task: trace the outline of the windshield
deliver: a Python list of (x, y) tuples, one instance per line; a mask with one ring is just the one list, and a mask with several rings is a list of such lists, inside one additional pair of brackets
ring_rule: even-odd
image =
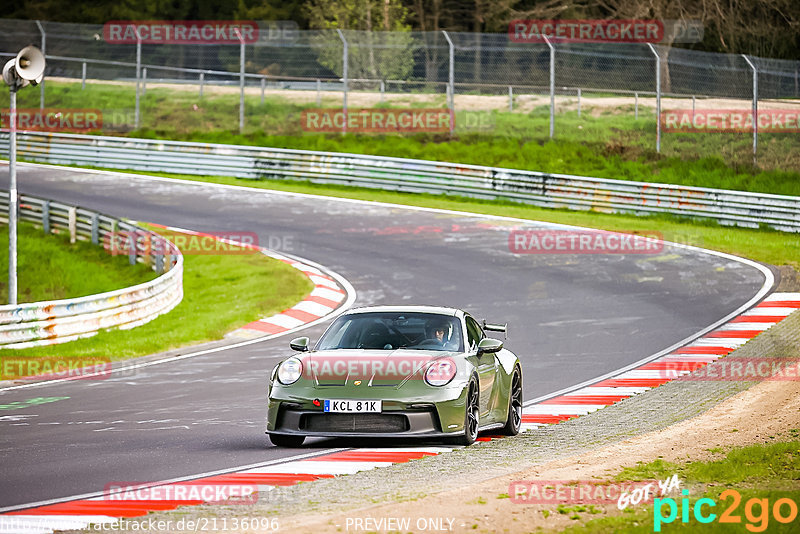
[(347, 314), (340, 317), (329, 327), (317, 344), (316, 350), (353, 349), (367, 349), (392, 350), (400, 348), (420, 350), (463, 351), (463, 346), (460, 322), (456, 317), (431, 313), (374, 312)]

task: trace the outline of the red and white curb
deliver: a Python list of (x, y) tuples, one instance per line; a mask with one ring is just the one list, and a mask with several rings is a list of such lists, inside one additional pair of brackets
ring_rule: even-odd
[[(142, 517), (152, 511), (172, 510), (180, 506), (197, 505), (209, 502), (191, 493), (176, 496), (176, 491), (154, 491), (172, 486), (199, 486), (215, 488), (228, 486), (247, 487), (261, 499), (269, 499), (269, 492), (276, 487), (355, 473), (452, 451), (453, 447), (431, 447), (370, 448), (341, 450), (330, 453), (184, 481), (154, 484), (149, 486), (148, 499), (137, 498), (137, 493), (128, 492), (123, 495), (107, 494), (0, 514), (0, 534), (25, 533), (49, 533), (55, 530), (81, 529), (93, 524), (113, 524), (124, 518)], [(662, 371), (677, 362), (684, 373), (703, 367), (729, 353), (800, 308), (800, 293), (774, 293), (754, 307), (692, 342), (652, 361), (568, 393), (541, 401), (523, 409), (523, 430), (560, 422), (587, 414), (673, 380)], [(495, 436), (481, 436), (479, 441), (490, 441)], [(286, 324), (270, 323), (276, 327), (287, 328)]]
[(157, 225), (150, 222), (152, 226), (199, 237), (210, 237), (230, 245), (257, 250), (267, 256), (285, 263), (300, 271), (314, 284), (314, 288), (306, 298), (294, 306), (275, 315), (257, 320), (226, 334), (225, 338), (254, 339), (286, 332), (316, 321), (326, 318), (343, 305), (348, 299), (348, 292), (341, 284), (318, 267), (299, 259), (260, 247), (212, 235), (176, 227)]
[(544, 400), (531, 406), (525, 407), (523, 411), (523, 427), (529, 429), (578, 417), (600, 409), (673, 380), (678, 375), (688, 374), (725, 356), (759, 334), (785, 318), (800, 307), (800, 293), (772, 293), (760, 303), (724, 324), (690, 343), (652, 361), (568, 393)]

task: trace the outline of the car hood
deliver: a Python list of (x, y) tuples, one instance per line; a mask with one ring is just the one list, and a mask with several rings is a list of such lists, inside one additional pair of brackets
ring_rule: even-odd
[(458, 352), (401, 349), (391, 350), (372, 350), (341, 349), (312, 352), (299, 357), (303, 363), (303, 378), (314, 381), (316, 385), (327, 386), (364, 385), (369, 386), (398, 386), (410, 379), (423, 379), (425, 371), (430, 363), (435, 360), (456, 356)]

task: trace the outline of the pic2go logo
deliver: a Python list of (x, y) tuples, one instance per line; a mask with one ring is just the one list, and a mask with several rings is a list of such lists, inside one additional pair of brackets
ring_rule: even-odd
[[(744, 506), (744, 512), (747, 522), (744, 527), (751, 532), (763, 532), (768, 528), (770, 511), (774, 519), (780, 523), (787, 524), (795, 520), (798, 514), (798, 505), (790, 498), (781, 498), (776, 500), (770, 510), (770, 503), (768, 498), (754, 498), (748, 500)], [(717, 515), (710, 510), (718, 505), (713, 499), (707, 498), (698, 499), (691, 507), (688, 497), (683, 497), (680, 502), (681, 523), (688, 523), (692, 512), (696, 521), (703, 524), (711, 523), (717, 519)], [(655, 498), (653, 503), (654, 507), (654, 532), (661, 532), (662, 524), (669, 524), (676, 520), (678, 512), (678, 506), (674, 498)], [(742, 501), (740, 493), (736, 490), (727, 489), (720, 494), (720, 501), (732, 500), (730, 504), (719, 517), (718, 522), (723, 523), (742, 524), (742, 517), (735, 512)], [(686, 496), (690, 493), (684, 488), (681, 493)], [(664, 516), (664, 505), (668, 508), (668, 515)]]

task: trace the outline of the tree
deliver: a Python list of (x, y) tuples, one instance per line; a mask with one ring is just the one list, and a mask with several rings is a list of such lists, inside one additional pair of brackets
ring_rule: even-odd
[(343, 75), (342, 46), (341, 39), (331, 30), (344, 30), (348, 42), (348, 74), (350, 78), (391, 79), (405, 79), (413, 69), (413, 50), (417, 45), (410, 32), (410, 25), (406, 23), (407, 11), (398, 0), (309, 0), (305, 5), (304, 11), (312, 28), (332, 31), (322, 32), (313, 38), (318, 48), (319, 62), (339, 75)]

